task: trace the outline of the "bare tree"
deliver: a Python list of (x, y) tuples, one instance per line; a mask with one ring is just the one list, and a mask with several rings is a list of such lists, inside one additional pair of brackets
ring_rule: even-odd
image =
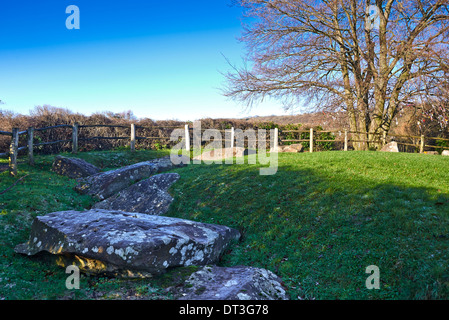
[(391, 123), (404, 104), (422, 98), (426, 93), (431, 92), (446, 75), (449, 63), (448, 50), (449, 15), (448, 0), (236, 0), (245, 10), (245, 16), (251, 20), (245, 25), (241, 40), (247, 46), (249, 66), (237, 68), (225, 75), (228, 81), (224, 95), (246, 102), (248, 106), (269, 96), (282, 99), (288, 109), (299, 101), (304, 101), (321, 109), (346, 111), (351, 131), (362, 132), (358, 140), (368, 140), (369, 144), (361, 143), (354, 144), (357, 149), (365, 149), (371, 146), (378, 147), (379, 135), (389, 131)]

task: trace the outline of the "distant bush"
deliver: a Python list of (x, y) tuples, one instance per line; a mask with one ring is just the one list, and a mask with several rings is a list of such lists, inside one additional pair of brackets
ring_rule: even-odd
[[(323, 132), (321, 133), (316, 133), (315, 138), (317, 140), (331, 140), (326, 142), (324, 141), (319, 141), (315, 143), (317, 151), (329, 151), (334, 149), (335, 147), (335, 141), (336, 137), (333, 133), (329, 132)], [(317, 131), (324, 131), (324, 129), (320, 126), (318, 126), (314, 129)]]
[(272, 121), (267, 121), (269, 122), (261, 122), (255, 123), (254, 127), (256, 127), (258, 129), (262, 129), (269, 130), (281, 127), (277, 124)]
[[(303, 139), (302, 136), (302, 134), (293, 132), (286, 132), (284, 135), (283, 139), (288, 140), (299, 140)], [(281, 129), (285, 131), (294, 130), (301, 130), (301, 124), (289, 124), (281, 126)], [(287, 145), (295, 144), (299, 142), (297, 142), (291, 141), (293, 142), (285, 142), (282, 144)], [(304, 142), (303, 145), (304, 147)]]
[[(310, 148), (310, 127), (304, 127), (303, 129), (301, 124), (287, 124), (289, 125), (284, 125), (279, 128), (285, 131), (296, 130), (300, 130), (305, 131), (300, 133), (298, 132), (285, 132), (283, 138), (285, 140), (305, 140), (307, 141), (300, 142), (306, 150)], [(319, 133), (315, 131), (324, 131), (323, 127), (319, 126), (314, 126), (314, 140), (331, 140), (329, 141), (316, 141), (314, 144), (314, 149), (318, 151), (329, 151), (335, 149), (335, 143), (336, 137), (333, 133), (327, 132), (323, 132)], [(282, 144), (289, 145), (299, 143), (295, 141), (286, 141)]]
[[(127, 111), (119, 113), (107, 112), (98, 112), (88, 116), (73, 112), (67, 109), (45, 105), (35, 107), (30, 113), (30, 115), (23, 115), (5, 110), (0, 110), (0, 130), (5, 131), (11, 131), (13, 127), (23, 131), (30, 127), (41, 128), (59, 125), (68, 125), (73, 126), (76, 122), (80, 125), (117, 125), (126, 126), (126, 128), (94, 127), (80, 128), (79, 133), (79, 147), (80, 151), (123, 149), (129, 148), (129, 139), (119, 140), (93, 139), (91, 137), (129, 137), (131, 122), (144, 128), (137, 128), (137, 136), (142, 137), (170, 137), (170, 133), (174, 128), (161, 129), (155, 127), (172, 127), (184, 125), (184, 122), (174, 120), (156, 121), (146, 118), (142, 119), (138, 119), (133, 115), (132, 111)], [(43, 131), (35, 131), (34, 136), (34, 142), (37, 143), (72, 139), (72, 129), (68, 128), (59, 128)], [(45, 154), (53, 154), (72, 150), (72, 142), (66, 142), (52, 145), (35, 147), (35, 152)], [(161, 139), (160, 141), (156, 140), (138, 140), (135, 148), (144, 149), (158, 149), (167, 144), (169, 140)], [(11, 138), (7, 136), (0, 136), (0, 153), (8, 150)], [(20, 139), (19, 146), (26, 146), (26, 135), (22, 135)]]
[(444, 149), (440, 149), (439, 148), (439, 153), (442, 153), (443, 151), (444, 150), (448, 150), (449, 148), (449, 141), (441, 140), (436, 140), (435, 143), (435, 145), (442, 147), (444, 147)]
[[(174, 143), (169, 140), (171, 133), (175, 127), (182, 128), (186, 122), (174, 120), (155, 121), (149, 118), (137, 119), (131, 111), (115, 113), (109, 111), (103, 112), (98, 112), (88, 116), (73, 112), (67, 109), (45, 105), (36, 107), (27, 115), (17, 114), (11, 111), (0, 110), (0, 131), (11, 131), (13, 127), (23, 131), (30, 127), (41, 128), (59, 125), (68, 125), (73, 126), (76, 122), (80, 125), (119, 125), (125, 127), (80, 127), (79, 132), (79, 151), (106, 150), (122, 150), (129, 149), (129, 139), (93, 139), (93, 137), (129, 137), (131, 122), (137, 125), (136, 133), (137, 137), (149, 137), (153, 139), (137, 139), (136, 144), (136, 149), (154, 149), (158, 150), (172, 147)], [(271, 130), (277, 128), (281, 130), (295, 130), (304, 129), (301, 124), (290, 124), (282, 125), (273, 121), (250, 122), (244, 119), (215, 119), (207, 118), (201, 120), (202, 130), (208, 129), (227, 130), (232, 128), (244, 130), (251, 129), (260, 129)], [(34, 140), (36, 144), (44, 142), (67, 140), (71, 141), (55, 144), (36, 147), (34, 152), (44, 154), (54, 154), (72, 150), (72, 128), (58, 128), (44, 131), (35, 131)], [(284, 139), (309, 139), (309, 133), (286, 133)], [(8, 150), (11, 139), (7, 136), (0, 136), (0, 153)], [(334, 142), (317, 142), (316, 146), (317, 150), (331, 150)], [(336, 139), (332, 134), (323, 133), (318, 135), (316, 139)], [(26, 135), (21, 135), (19, 146), (26, 146)], [(270, 131), (267, 131), (267, 140), (271, 140)], [(309, 142), (302, 142), (305, 148), (309, 147)], [(316, 130), (322, 130), (322, 127), (316, 127)]]

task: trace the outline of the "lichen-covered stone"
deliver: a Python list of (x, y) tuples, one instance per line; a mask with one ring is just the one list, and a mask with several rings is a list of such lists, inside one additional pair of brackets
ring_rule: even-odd
[(298, 153), (302, 151), (303, 149), (303, 145), (301, 144), (290, 144), (292, 145), (280, 146), (279, 147), (279, 152), (288, 153)]
[(155, 167), (155, 173), (159, 173), (173, 169), (173, 168), (185, 166), (190, 160), (191, 159), (183, 155), (177, 155), (179, 156), (174, 155), (173, 157), (178, 157), (180, 161), (176, 161), (180, 163), (175, 165), (172, 161), (171, 156), (167, 156), (155, 159), (148, 161), (150, 163)]
[(240, 147), (234, 147), (232, 148), (228, 148), (208, 150), (204, 151), (202, 154), (197, 156), (193, 158), (193, 160), (212, 161), (222, 160), (228, 158), (239, 157), (243, 157), (247, 155), (254, 154), (255, 154), (256, 150), (251, 150)]
[(86, 261), (93, 261), (92, 266), (99, 265), (99, 270), (92, 269), (88, 270), (81, 265), (81, 269), (93, 273), (101, 273), (114, 270), (138, 272), (152, 274), (159, 274), (172, 267), (196, 265), (206, 265), (216, 262), (231, 241), (240, 237), (239, 232), (229, 227), (202, 223), (181, 219), (136, 213), (131, 213), (95, 209), (82, 212), (74, 211), (55, 212), (44, 216), (38, 216), (33, 222), (30, 237), (27, 243), (16, 246), (15, 251), (22, 254), (33, 255), (44, 251), (57, 255), (75, 255)]
[(75, 188), (76, 191), (82, 194), (89, 194), (101, 201), (114, 195), (120, 191), (125, 189), (137, 182), (150, 177), (151, 175), (172, 169), (184, 165), (174, 165), (169, 156), (165, 157), (143, 162), (113, 170), (96, 174), (82, 179), (78, 179), (78, 184)]
[(117, 194), (106, 199), (94, 205), (94, 208), (99, 209), (116, 210), (128, 212), (136, 212), (157, 215), (163, 215), (168, 211), (170, 206), (173, 201), (173, 197), (167, 192), (170, 186), (178, 180), (180, 176), (176, 173), (165, 173), (156, 175), (141, 181), (121, 191)]
[(149, 177), (155, 172), (154, 166), (148, 162), (143, 162), (109, 171), (96, 174), (83, 179), (78, 179), (78, 184), (75, 188), (76, 191), (82, 194), (89, 194), (100, 200), (103, 200), (130, 186), (131, 185), (136, 182)]
[(54, 161), (52, 165), (52, 171), (60, 175), (66, 176), (74, 179), (87, 177), (99, 173), (101, 170), (97, 167), (81, 159), (75, 158), (69, 158), (61, 156), (56, 156)]
[(288, 300), (289, 298), (285, 290), (281, 279), (269, 270), (258, 268), (242, 266), (238, 267), (228, 267), (206, 266), (194, 273), (189, 277), (180, 293), (181, 297), (178, 300)]

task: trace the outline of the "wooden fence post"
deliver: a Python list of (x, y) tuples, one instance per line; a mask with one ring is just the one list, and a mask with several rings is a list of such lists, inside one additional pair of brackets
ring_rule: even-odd
[(310, 130), (310, 153), (313, 153), (313, 147), (314, 149), (313, 140), (314, 131), (312, 127)]
[(420, 148), (420, 153), (424, 153), (425, 138), (424, 135), (421, 135)]
[(34, 129), (33, 127), (29, 127), (27, 132), (28, 136), (28, 148), (29, 164), (32, 166), (34, 166), (35, 162), (34, 161)]
[(345, 130), (344, 139), (344, 151), (348, 151), (348, 132), (349, 131)]
[(78, 138), (79, 124), (77, 123), (75, 123), (73, 127), (72, 136), (72, 153), (76, 154), (77, 152), (78, 154)]
[(274, 141), (273, 152), (277, 153), (278, 151), (279, 153), (279, 130), (280, 129), (276, 128), (274, 130)]
[(190, 141), (189, 126), (187, 123), (185, 126), (185, 147), (188, 152), (190, 152)]
[(12, 131), (12, 138), (10, 146), (9, 159), (9, 169), (10, 175), (15, 176), (17, 176), (17, 162), (18, 154), (19, 134), (19, 129), (17, 128), (13, 128)]
[(130, 147), (132, 152), (136, 151), (135, 150), (136, 138), (136, 128), (135, 124), (131, 124), (131, 140)]

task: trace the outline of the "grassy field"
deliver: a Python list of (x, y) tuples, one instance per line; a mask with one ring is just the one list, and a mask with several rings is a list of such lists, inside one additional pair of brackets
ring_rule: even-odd
[[(222, 224), (239, 229), (243, 235), (241, 241), (232, 245), (218, 264), (225, 266), (243, 265), (267, 268), (281, 276), (293, 299), (449, 299), (449, 158), (429, 155), (371, 152), (319, 152), (319, 153), (279, 154), (279, 170), (275, 176), (259, 176), (259, 165), (192, 165), (174, 170), (182, 177), (170, 190), (175, 200), (168, 215), (204, 222)], [(89, 208), (94, 202), (90, 197), (77, 195), (73, 190), (74, 181), (54, 174), (50, 170), (54, 156), (40, 156), (34, 169), (25, 164), (19, 164), (20, 177), (31, 174), (0, 198), (0, 299), (123, 299), (127, 298), (170, 299), (170, 293), (166, 288), (180, 283), (194, 268), (175, 270), (159, 278), (134, 281), (82, 276), (80, 290), (70, 291), (65, 288), (66, 271), (41, 257), (29, 258), (14, 254), (14, 246), (27, 240), (32, 220), (35, 216), (61, 210)], [(126, 151), (81, 153), (77, 156), (100, 166), (106, 170), (164, 155), (168, 152), (139, 151), (134, 154)], [(369, 290), (365, 287), (366, 267), (374, 264), (380, 268), (380, 290)], [(0, 174), (0, 191), (10, 186), (16, 180), (4, 172)]]

